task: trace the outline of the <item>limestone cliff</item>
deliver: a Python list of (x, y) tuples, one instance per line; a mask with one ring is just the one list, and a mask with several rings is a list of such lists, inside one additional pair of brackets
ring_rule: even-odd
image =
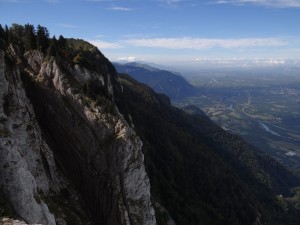
[[(11, 46), (5, 51), (0, 50), (0, 137), (0, 184), (10, 201), (17, 215), (28, 223), (57, 224), (94, 224), (127, 225), (142, 224), (149, 225), (156, 224), (155, 215), (150, 198), (150, 186), (148, 177), (145, 171), (143, 154), (141, 150), (142, 142), (123, 118), (114, 102), (114, 92), (121, 92), (122, 88), (115, 71), (113, 67), (99, 51), (92, 52), (98, 56), (99, 62), (94, 69), (88, 69), (82, 66), (65, 62), (58, 62), (53, 58), (45, 58), (41, 52), (34, 50), (21, 55), (16, 48)], [(97, 89), (101, 90), (95, 99), (88, 90), (96, 85)]]
[[(10, 201), (18, 215), (31, 223), (38, 222), (48, 224), (55, 224), (54, 216), (50, 213), (46, 204), (40, 198), (38, 191), (48, 194), (50, 188), (53, 184), (48, 177), (56, 178), (56, 174), (53, 156), (47, 145), (42, 138), (39, 128), (36, 121), (31, 103), (27, 98), (20, 77), (20, 71), (16, 68), (7, 68), (4, 58), (5, 53), (1, 51), (0, 54), (0, 97), (1, 105), (0, 109), (1, 125), (0, 159), (1, 157), (0, 183), (4, 190), (9, 196)], [(44, 165), (47, 165), (47, 173)]]
[[(1, 218), (0, 221), (0, 225), (29, 225), (27, 224), (23, 221), (16, 220), (8, 218)], [(29, 224), (32, 225), (40, 225), (38, 224)]]

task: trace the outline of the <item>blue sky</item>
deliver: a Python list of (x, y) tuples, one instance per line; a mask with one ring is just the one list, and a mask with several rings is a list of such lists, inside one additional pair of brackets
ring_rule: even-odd
[(300, 15), (300, 0), (166, 0), (38, 0), (0, 0), (0, 23), (10, 25), (14, 23), (24, 24), (29, 23), (36, 25), (40, 24), (48, 28), (51, 36), (61, 34), (66, 37), (80, 38), (95, 44), (111, 60), (145, 61), (168, 65), (207, 63), (213, 61), (222, 63), (251, 61), (273, 65), (285, 63), (290, 59), (300, 60), (300, 31), (299, 27)]

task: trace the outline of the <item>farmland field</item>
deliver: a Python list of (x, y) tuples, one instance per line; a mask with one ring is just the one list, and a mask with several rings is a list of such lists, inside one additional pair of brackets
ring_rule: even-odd
[(197, 106), (203, 110), (209, 117), (224, 129), (232, 133), (240, 135), (249, 142), (279, 161), (293, 169), (300, 169), (300, 75), (295, 72), (287, 74), (253, 74), (249, 75), (245, 74), (221, 74), (194, 76), (186, 77), (190, 82), (201, 89), (201, 93), (198, 95), (172, 103), (178, 106), (184, 106), (190, 104)]

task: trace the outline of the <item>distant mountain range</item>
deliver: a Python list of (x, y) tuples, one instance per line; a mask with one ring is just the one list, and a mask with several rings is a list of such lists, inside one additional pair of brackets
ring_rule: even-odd
[(114, 62), (114, 65), (118, 73), (124, 73), (129, 75), (136, 80), (149, 86), (154, 89), (155, 92), (160, 93), (166, 94), (172, 100), (176, 100), (191, 96), (197, 94), (200, 90), (193, 86), (177, 73), (165, 70), (163, 70), (144, 64), (135, 62), (123, 64)]
[[(171, 105), (168, 97), (164, 94), (157, 94), (149, 87), (124, 74), (118, 74), (109, 60), (94, 46), (82, 40), (59, 38), (59, 42), (54, 38), (47, 37), (47, 29), (38, 25), (39, 32), (34, 32), (34, 25), (14, 25), (9, 29), (0, 29), (0, 213), (0, 224), (89, 225), (289, 225), (300, 225), (300, 177), (246, 142), (241, 137), (231, 134), (215, 124), (199, 109), (193, 106), (187, 106), (182, 110)], [(143, 65), (134, 65), (135, 70), (168, 75), (165, 79), (182, 84), (184, 80), (168, 71), (163, 71)], [(9, 222), (17, 219), (25, 222)], [(45, 39), (45, 43), (35, 41)]]
[[(296, 225), (300, 224), (299, 212), (293, 208), (293, 200), (288, 203), (283, 196), (291, 195), (289, 191), (291, 187), (299, 186), (300, 179), (291, 173), (281, 165), (247, 143), (239, 137), (231, 134), (216, 125), (198, 108), (194, 106), (187, 106), (182, 110), (172, 106), (166, 99), (164, 95), (156, 94), (149, 87), (138, 82), (127, 75), (118, 75), (123, 88), (122, 94), (115, 99), (122, 116), (133, 126), (143, 143), (143, 150), (145, 158), (145, 166), (150, 179), (152, 196), (153, 201), (159, 203), (156, 209), (157, 225), (168, 225), (173, 219), (176, 225), (197, 225), (201, 224), (214, 225)], [(286, 209), (281, 208), (286, 203)], [(296, 195), (290, 198), (295, 199)]]

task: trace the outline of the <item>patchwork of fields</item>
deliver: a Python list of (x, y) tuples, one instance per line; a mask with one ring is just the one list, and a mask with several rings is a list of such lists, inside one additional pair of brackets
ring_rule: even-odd
[(201, 89), (201, 94), (180, 101), (174, 102), (175, 105), (182, 106), (190, 104), (196, 105), (200, 108), (214, 121), (224, 129), (244, 137), (249, 142), (270, 155), (290, 168), (295, 169), (300, 169), (300, 75), (296, 74), (282, 75), (263, 74), (255, 75), (214, 75), (192, 76), (188, 77), (189, 81)]

